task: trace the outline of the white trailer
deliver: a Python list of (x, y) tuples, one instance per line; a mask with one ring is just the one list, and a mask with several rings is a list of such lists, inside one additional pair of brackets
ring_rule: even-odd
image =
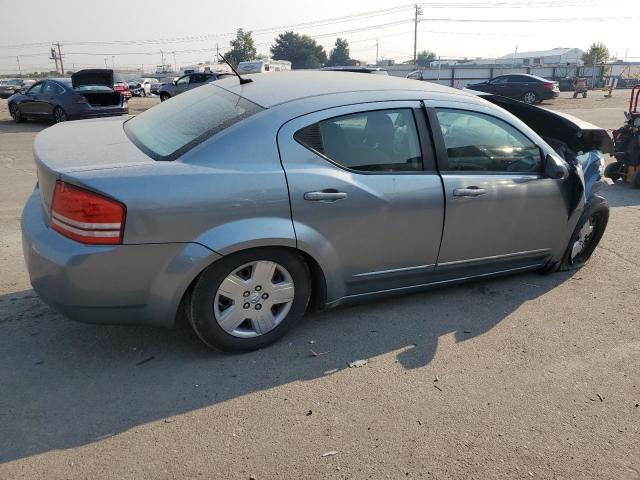
[(284, 60), (272, 60), (256, 60), (240, 62), (237, 69), (239, 73), (261, 73), (268, 72), (287, 71), (291, 70), (291, 62)]

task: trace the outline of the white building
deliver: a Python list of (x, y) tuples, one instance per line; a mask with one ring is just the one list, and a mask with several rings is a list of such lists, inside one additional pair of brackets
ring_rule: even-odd
[(555, 48), (551, 50), (541, 51), (519, 52), (505, 55), (496, 59), (496, 64), (503, 65), (530, 66), (551, 65), (583, 65), (582, 56), (585, 52), (577, 48)]

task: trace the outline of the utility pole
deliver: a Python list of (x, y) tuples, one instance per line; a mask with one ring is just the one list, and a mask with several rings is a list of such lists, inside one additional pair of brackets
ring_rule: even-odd
[(515, 69), (516, 59), (518, 48), (517, 44), (515, 47), (515, 51), (512, 64), (512, 70)]
[(56, 43), (58, 52), (58, 56), (60, 61), (60, 67), (62, 75), (64, 76), (65, 72), (64, 73), (63, 61), (61, 51), (60, 42)]
[(50, 59), (55, 61), (56, 73), (60, 72), (59, 71), (58, 64), (58, 57), (55, 49), (53, 48), (52, 47), (50, 51), (51, 53)]
[(163, 50), (160, 50), (161, 56), (161, 62), (164, 70), (164, 54)]
[(107, 58), (105, 57), (104, 59), (105, 69), (108, 68), (107, 62)]
[(215, 56), (216, 62), (218, 62), (220, 61), (219, 52), (219, 45), (217, 42), (215, 47), (216, 51), (216, 58)]
[(422, 11), (421, 7), (417, 4), (415, 4), (414, 30), (414, 48), (413, 61), (415, 65), (417, 62), (417, 39), (418, 25)]
[(592, 90), (596, 88), (595, 80), (596, 82), (596, 68), (597, 56), (597, 52), (594, 48), (594, 51), (592, 65)]
[(21, 68), (19, 57), (20, 56), (16, 56), (16, 60), (18, 65), (19, 74), (21, 78), (22, 77)]
[(178, 71), (176, 57), (175, 52), (174, 50), (172, 53), (173, 55), (174, 65), (174, 69), (177, 73)]
[(378, 65), (379, 51), (379, 43), (377, 38), (376, 40), (376, 65)]
[(112, 70), (116, 71), (115, 70), (115, 57), (116, 56), (112, 55)]

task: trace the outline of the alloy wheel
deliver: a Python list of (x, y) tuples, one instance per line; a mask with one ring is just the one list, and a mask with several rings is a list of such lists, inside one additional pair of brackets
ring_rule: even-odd
[(525, 103), (531, 104), (535, 103), (536, 99), (536, 94), (533, 92), (528, 92), (524, 94), (523, 99)]
[(235, 270), (222, 281), (215, 295), (213, 307), (215, 319), (223, 330), (234, 337), (247, 338), (256, 337), (267, 333), (275, 328), (287, 315), (294, 301), (295, 291), (294, 283), (291, 275), (283, 266), (275, 262), (262, 260), (246, 264)]
[(587, 220), (578, 233), (578, 238), (574, 241), (571, 252), (571, 262), (575, 263), (583, 252), (586, 251), (596, 229), (597, 219), (594, 215)]
[(14, 121), (17, 120), (17, 119), (19, 115), (18, 106), (15, 104), (11, 104), (10, 109), (10, 115)]
[(67, 118), (66, 114), (62, 108), (58, 107), (54, 110), (54, 117), (55, 123), (59, 123), (64, 122), (68, 119)]

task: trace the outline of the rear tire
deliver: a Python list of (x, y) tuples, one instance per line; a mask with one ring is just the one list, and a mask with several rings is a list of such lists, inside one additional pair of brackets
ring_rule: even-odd
[(607, 226), (609, 215), (609, 207), (605, 199), (594, 195), (587, 205), (572, 235), (558, 270), (563, 271), (576, 270), (582, 267), (589, 259), (602, 238)]
[(223, 258), (204, 270), (194, 285), (187, 310), (189, 321), (196, 333), (207, 346), (221, 351), (250, 351), (265, 347), (284, 336), (304, 315), (310, 298), (311, 290), (311, 281), (309, 269), (301, 257), (293, 252), (276, 248), (260, 248), (240, 252)]
[(11, 116), (15, 123), (23, 123), (25, 120), (21, 113), (18, 105), (12, 102), (9, 106), (9, 111)]
[(171, 98), (169, 94), (163, 92), (163, 93), (160, 94), (160, 98), (161, 102), (163, 102)]
[(522, 98), (523, 101), (528, 104), (535, 104), (538, 100), (538, 98), (535, 92), (531, 91), (529, 91), (524, 94)]
[(620, 163), (616, 161), (614, 161), (605, 167), (604, 174), (605, 177), (611, 179), (614, 183), (621, 178), (621, 176), (619, 172), (620, 170)]
[(54, 122), (56, 123), (60, 123), (64, 122), (68, 120), (66, 113), (60, 106), (58, 106), (54, 108), (53, 114)]

